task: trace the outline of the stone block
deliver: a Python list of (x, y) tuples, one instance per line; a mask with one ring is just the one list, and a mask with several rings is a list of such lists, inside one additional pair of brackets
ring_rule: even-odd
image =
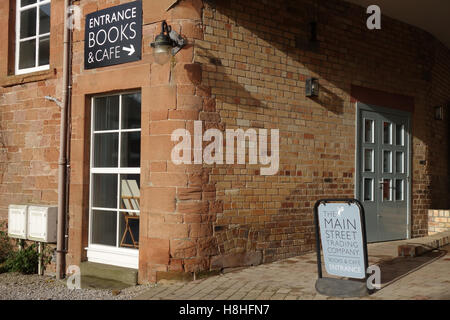
[(216, 269), (231, 268), (245, 266), (253, 266), (258, 265), (262, 263), (262, 251), (254, 251), (252, 252), (245, 252), (233, 254), (230, 254), (215, 256), (211, 258), (211, 269)]

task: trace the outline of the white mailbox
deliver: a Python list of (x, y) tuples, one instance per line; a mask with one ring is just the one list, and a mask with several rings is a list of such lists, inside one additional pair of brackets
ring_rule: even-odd
[(27, 239), (36, 241), (52, 243), (56, 242), (57, 238), (57, 207), (41, 206), (29, 206), (28, 211), (28, 234)]
[(8, 214), (8, 236), (12, 238), (27, 239), (27, 205), (9, 205)]

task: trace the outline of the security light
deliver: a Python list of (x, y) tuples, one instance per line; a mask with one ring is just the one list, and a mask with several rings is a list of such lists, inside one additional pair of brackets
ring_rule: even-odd
[(305, 89), (307, 98), (308, 97), (318, 97), (319, 93), (319, 80), (315, 78), (309, 78), (306, 80)]
[(444, 117), (443, 113), (444, 115), (444, 110), (443, 106), (439, 106), (435, 107), (435, 119), (438, 120), (443, 120)]

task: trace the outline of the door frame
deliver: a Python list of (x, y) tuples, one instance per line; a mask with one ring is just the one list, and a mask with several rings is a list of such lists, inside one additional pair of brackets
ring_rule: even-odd
[[(88, 232), (88, 246), (84, 248), (87, 252), (87, 261), (104, 264), (117, 266), (135, 269), (139, 269), (139, 249), (125, 248), (92, 243), (92, 216), (93, 208), (92, 204), (93, 196), (93, 183), (92, 179), (93, 173), (99, 173), (93, 170), (94, 140), (94, 115), (95, 99), (100, 97), (119, 96), (119, 111), (122, 107), (122, 96), (127, 94), (140, 93), (142, 98), (142, 91), (139, 89), (130, 90), (121, 90), (109, 93), (104, 93), (90, 96), (90, 144), (89, 148), (90, 152), (89, 157), (89, 179)], [(121, 175), (122, 174), (141, 174), (141, 167), (133, 169), (127, 169), (123, 171), (119, 169), (101, 169), (102, 173), (112, 173)], [(139, 130), (142, 139), (142, 122)], [(119, 142), (121, 129), (119, 126)], [(118, 191), (120, 187), (120, 184), (118, 184)], [(118, 147), (120, 150), (120, 143)], [(114, 211), (118, 210), (110, 210)]]
[(355, 146), (355, 188), (354, 192), (355, 198), (361, 201), (361, 178), (360, 173), (362, 164), (360, 160), (360, 155), (359, 151), (361, 146), (361, 129), (360, 114), (362, 110), (366, 111), (370, 111), (378, 113), (386, 113), (404, 117), (408, 117), (408, 129), (409, 137), (407, 147), (407, 153), (408, 157), (407, 166), (407, 186), (406, 190), (408, 191), (406, 197), (407, 212), (406, 239), (411, 239), (412, 229), (411, 217), (412, 211), (411, 207), (412, 203), (412, 130), (412, 113), (406, 111), (390, 108), (382, 107), (356, 101), (355, 104), (355, 137), (356, 141)]

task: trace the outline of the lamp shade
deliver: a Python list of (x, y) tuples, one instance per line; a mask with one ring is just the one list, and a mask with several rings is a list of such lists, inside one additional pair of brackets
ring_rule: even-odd
[(164, 64), (167, 63), (170, 59), (172, 52), (171, 53), (172, 48), (173, 48), (171, 39), (166, 35), (162, 33), (158, 35), (153, 43), (151, 43), (151, 47), (153, 48), (153, 55), (156, 63), (160, 64)]

